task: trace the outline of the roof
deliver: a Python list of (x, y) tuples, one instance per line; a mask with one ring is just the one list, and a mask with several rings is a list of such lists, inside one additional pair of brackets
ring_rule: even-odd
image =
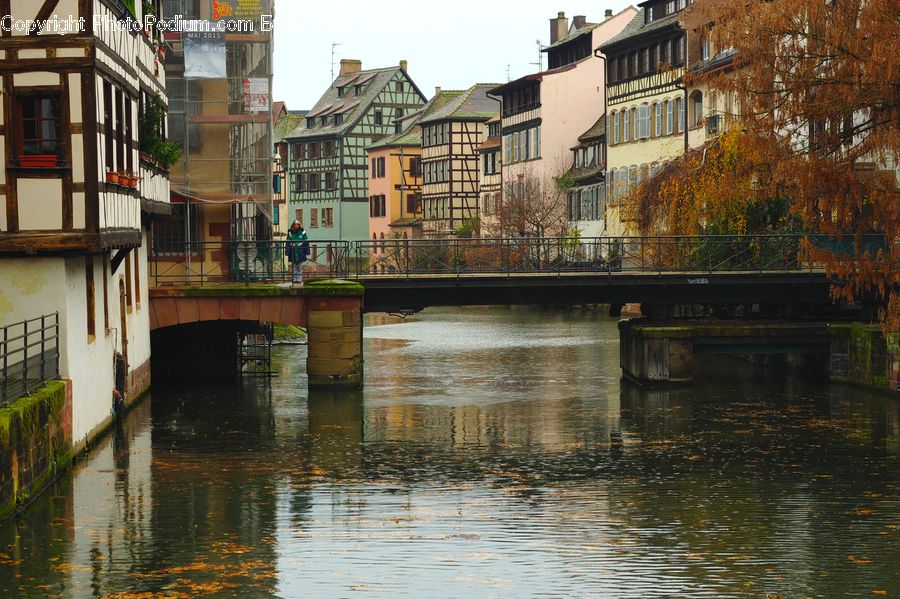
[(422, 141), (420, 121), (437, 111), (441, 110), (466, 92), (459, 90), (447, 90), (439, 92), (424, 106), (419, 110), (402, 119), (403, 128), (401, 132), (382, 139), (371, 145), (366, 149), (371, 150), (390, 147), (405, 146), (420, 146)]
[(681, 13), (676, 12), (661, 19), (654, 20), (649, 23), (644, 23), (645, 15), (645, 8), (641, 8), (635, 17), (617, 34), (599, 47), (604, 51), (608, 48), (613, 47), (634, 37), (661, 30), (680, 26), (679, 15)]
[(429, 123), (444, 120), (479, 120), (486, 121), (498, 114), (500, 109), (499, 102), (487, 95), (492, 90), (499, 84), (493, 83), (477, 83), (444, 106), (435, 110), (420, 120), (420, 124)]
[(580, 62), (574, 62), (557, 68), (523, 76), (517, 79), (501, 85), (489, 90), (490, 95), (499, 95), (519, 88), (532, 81), (542, 81), (545, 77), (569, 71), (576, 68)]
[(598, 164), (590, 167), (573, 167), (569, 172), (572, 176), (576, 187), (580, 185), (592, 183), (605, 179), (605, 164)]
[(586, 23), (583, 27), (572, 30), (567, 36), (548, 46), (542, 48), (541, 52), (546, 52), (566, 44), (582, 36), (591, 32), (604, 23)]
[(485, 152), (500, 148), (502, 144), (500, 137), (496, 138), (490, 138), (481, 144), (477, 149), (480, 152)]
[[(341, 135), (353, 127), (379, 94), (398, 71), (403, 72), (399, 65), (385, 68), (374, 69), (338, 76), (309, 112), (308, 117), (343, 114), (341, 125), (332, 124), (310, 128), (303, 123), (284, 137), (288, 139), (297, 139)], [(359, 96), (348, 93), (339, 96), (338, 88), (366, 84)], [(407, 76), (416, 91), (424, 98), (416, 86)]]
[(606, 116), (604, 113), (593, 125), (578, 138), (579, 142), (586, 143), (602, 138), (606, 133)]
[(296, 128), (302, 125), (308, 111), (290, 111), (277, 120), (274, 126), (273, 133), (273, 143), (283, 142), (288, 134), (289, 134)]

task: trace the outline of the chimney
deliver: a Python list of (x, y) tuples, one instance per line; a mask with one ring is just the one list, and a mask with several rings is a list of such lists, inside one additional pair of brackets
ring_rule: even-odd
[(405, 72), (407, 72), (408, 68), (408, 61), (406, 60), (401, 60), (399, 64), (401, 70)]
[(340, 76), (348, 75), (360, 72), (362, 69), (362, 61), (353, 59), (341, 59), (340, 64)]
[(586, 24), (586, 15), (577, 15), (573, 17), (573, 25), (575, 29), (579, 29), (583, 28)]
[(550, 19), (550, 43), (553, 44), (562, 39), (565, 38), (568, 32), (568, 20), (565, 16), (564, 12), (560, 11), (556, 19)]
[(604, 15), (605, 18), (608, 19), (612, 17), (613, 15), (613, 11), (610, 9), (606, 9)]
[(435, 86), (435, 96), (440, 95), (442, 91), (442, 88), (439, 86)]

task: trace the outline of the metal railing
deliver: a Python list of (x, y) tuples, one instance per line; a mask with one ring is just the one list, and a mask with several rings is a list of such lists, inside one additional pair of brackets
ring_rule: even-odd
[[(331, 278), (410, 277), (420, 275), (528, 274), (599, 273), (626, 272), (656, 274), (683, 272), (695, 273), (796, 271), (816, 268), (807, 255), (806, 244), (818, 245), (815, 239), (799, 234), (762, 234), (756, 235), (608, 237), (582, 238), (485, 238), (395, 239), (356, 241), (311, 241), (311, 259), (305, 266), (305, 279)], [(261, 241), (257, 242), (198, 242), (155, 248), (151, 255), (151, 275), (156, 286), (167, 285), (224, 283), (285, 282), (291, 281), (291, 266), (285, 258), (285, 241)]]
[(59, 378), (59, 314), (55, 313), (17, 323), (0, 327), (0, 407), (4, 407), (13, 401), (28, 394), (48, 381)]

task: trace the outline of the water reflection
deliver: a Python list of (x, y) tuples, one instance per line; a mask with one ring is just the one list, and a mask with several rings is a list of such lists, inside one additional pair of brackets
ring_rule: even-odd
[(0, 596), (192, 597), (197, 595), (256, 597), (344, 596), (349, 594), (522, 596), (538, 594), (647, 597), (800, 596), (878, 596), (874, 592), (900, 593), (896, 574), (900, 536), (898, 403), (894, 400), (847, 387), (833, 387), (723, 359), (706, 364), (694, 387), (660, 392), (620, 385), (615, 322), (594, 315), (504, 310), (437, 310), (403, 322), (392, 319), (370, 322), (366, 332), (366, 390), (358, 394), (305, 393), (304, 348), (279, 348), (273, 387), (201, 388), (159, 391), (129, 417), (125, 429), (105, 442), (18, 522), (0, 531)]

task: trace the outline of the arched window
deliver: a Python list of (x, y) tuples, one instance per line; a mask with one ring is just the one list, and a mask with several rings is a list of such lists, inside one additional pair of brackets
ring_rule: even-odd
[(685, 130), (684, 111), (684, 103), (682, 97), (675, 98), (675, 110), (674, 108), (676, 123), (676, 127), (678, 132), (682, 132)]
[(614, 111), (611, 115), (612, 131), (612, 139), (614, 144), (618, 144), (620, 139), (619, 116), (618, 112)]
[(703, 116), (703, 94), (698, 90), (696, 90), (690, 94), (690, 109), (689, 120), (691, 127), (699, 127), (702, 122)]
[(630, 142), (630, 112), (627, 108), (620, 113), (623, 114), (623, 131), (622, 138), (623, 142)]
[(638, 168), (636, 165), (632, 165), (628, 171), (628, 190), (631, 191), (637, 188), (638, 184)]
[(646, 139), (650, 137), (650, 108), (648, 104), (644, 103), (638, 107), (638, 123), (636, 127), (636, 131), (638, 139)]

